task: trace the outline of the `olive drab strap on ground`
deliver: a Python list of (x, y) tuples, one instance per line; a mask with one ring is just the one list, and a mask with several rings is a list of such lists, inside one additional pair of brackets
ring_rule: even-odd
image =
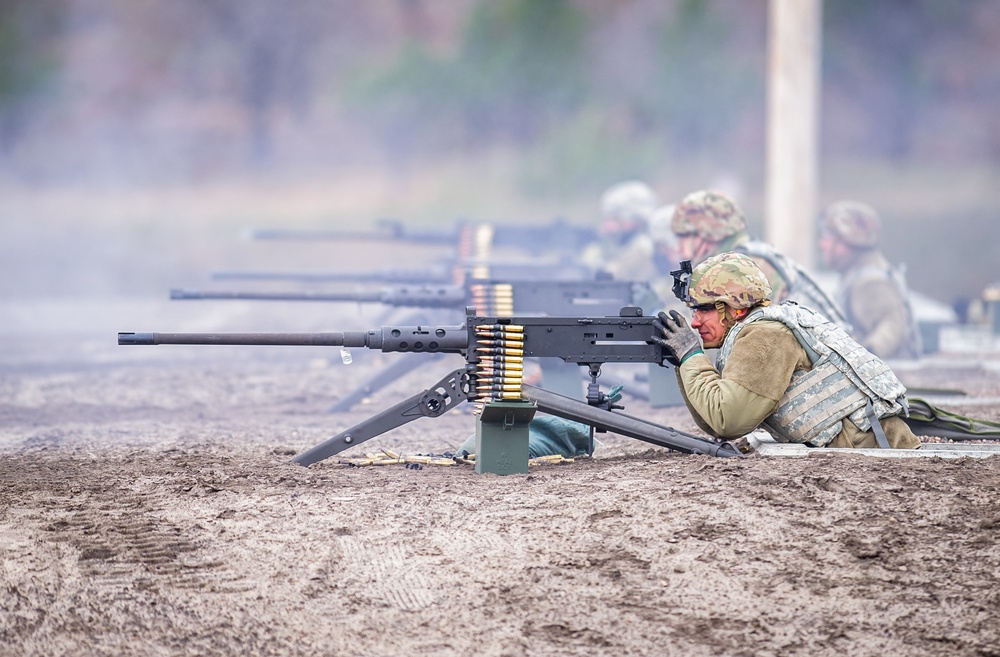
[(874, 415), (881, 419), (906, 413), (905, 388), (885, 363), (854, 340), (842, 328), (812, 310), (787, 301), (779, 305), (757, 308), (729, 331), (718, 355), (717, 368), (722, 371), (740, 332), (751, 323), (764, 320), (779, 321), (788, 327), (806, 352), (813, 366), (811, 370), (794, 373), (789, 387), (775, 411), (764, 423), (765, 428), (780, 442), (799, 442), (824, 447), (841, 432), (843, 418), (848, 418), (864, 432), (872, 428), (866, 408), (870, 402)]
[(802, 267), (767, 243), (753, 240), (738, 245), (732, 250), (753, 257), (762, 258), (774, 267), (782, 278), (786, 281), (791, 299), (817, 311), (847, 331), (851, 332), (851, 326), (844, 311), (839, 306)]
[(937, 407), (920, 398), (909, 398), (910, 415), (903, 419), (915, 435), (933, 436), (955, 440), (993, 440), (1000, 439), (1000, 423), (983, 419), (966, 417)]
[(854, 269), (848, 272), (841, 281), (841, 306), (848, 312), (848, 320), (854, 321), (850, 314), (850, 301), (846, 296), (855, 284), (864, 279), (887, 281), (894, 286), (903, 302), (906, 310), (908, 334), (904, 353), (900, 355), (907, 358), (916, 358), (921, 355), (923, 348), (920, 331), (916, 319), (910, 294), (905, 282), (905, 276), (899, 268), (889, 267), (888, 269), (871, 265), (865, 265)]

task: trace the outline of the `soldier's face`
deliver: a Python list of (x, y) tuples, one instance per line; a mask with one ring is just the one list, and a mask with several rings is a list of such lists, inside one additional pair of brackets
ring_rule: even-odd
[(693, 264), (697, 264), (703, 261), (712, 254), (713, 243), (708, 242), (698, 235), (693, 233), (678, 236), (677, 245), (677, 250), (681, 260), (691, 260)]
[(852, 251), (850, 247), (828, 230), (824, 230), (819, 241), (819, 247), (825, 264), (830, 268), (838, 271), (844, 268), (850, 260), (852, 255)]
[(694, 310), (691, 324), (692, 328), (697, 330), (706, 348), (715, 348), (721, 345), (725, 337), (726, 331), (726, 327), (720, 316), (718, 311), (714, 306), (710, 308), (698, 309)]

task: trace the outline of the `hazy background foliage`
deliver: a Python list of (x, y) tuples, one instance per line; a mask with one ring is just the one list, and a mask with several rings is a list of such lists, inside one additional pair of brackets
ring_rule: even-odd
[[(366, 222), (388, 213), (416, 223), (450, 223), (460, 216), (483, 220), (544, 221), (559, 213), (581, 223), (595, 222), (597, 198), (606, 186), (630, 176), (650, 181), (666, 203), (711, 184), (735, 193), (756, 231), (761, 231), (766, 101), (766, 1), (760, 0), (285, 0), (4, 0), (0, 4), (0, 176), (7, 262), (33, 263), (13, 238), (47, 240), (54, 251), (72, 246), (80, 236), (112, 230), (132, 236), (182, 231), (184, 239), (198, 239), (200, 230), (224, 234), (252, 222), (306, 225)], [(825, 0), (823, 26), (821, 204), (849, 196), (872, 202), (895, 237), (886, 249), (893, 259), (908, 261), (914, 286), (950, 302), (1000, 277), (1000, 3), (990, 0)], [(227, 202), (200, 203), (185, 195), (208, 189), (230, 189)], [(115, 283), (114, 291), (137, 291), (132, 283)], [(34, 214), (32, 226), (14, 224)]]

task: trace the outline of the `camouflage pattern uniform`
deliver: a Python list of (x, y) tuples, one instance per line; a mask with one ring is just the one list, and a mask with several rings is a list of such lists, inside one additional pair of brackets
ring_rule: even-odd
[(873, 208), (865, 204), (851, 201), (842, 201), (828, 206), (823, 218), (824, 239), (837, 241), (848, 250), (843, 258), (834, 257), (828, 264), (840, 273), (840, 301), (853, 328), (853, 334), (860, 343), (881, 358), (917, 358), (921, 352), (921, 340), (903, 273), (900, 269), (892, 266), (878, 248), (881, 230), (879, 217)]
[(770, 289), (763, 271), (747, 256), (731, 252), (713, 256), (696, 267), (690, 279), (688, 306), (714, 304), (731, 309), (750, 309), (746, 317), (729, 321), (717, 368), (703, 352), (689, 357), (675, 371), (685, 401), (697, 425), (708, 434), (725, 439), (739, 438), (762, 425), (782, 442), (805, 442), (818, 447), (874, 447), (878, 445), (865, 411), (870, 402), (891, 448), (916, 448), (920, 443), (899, 415), (905, 412), (905, 390), (883, 362), (865, 350), (837, 326), (811, 310), (788, 302), (773, 307), (770, 303)]
[(688, 195), (676, 208), (672, 220), (672, 230), (678, 236), (696, 235), (712, 246), (706, 257), (729, 251), (745, 254), (752, 258), (768, 278), (772, 289), (772, 299), (777, 302), (789, 299), (811, 307), (823, 314), (846, 330), (850, 330), (850, 325), (845, 314), (802, 267), (767, 243), (750, 239), (742, 212), (729, 197), (719, 191), (703, 190)]

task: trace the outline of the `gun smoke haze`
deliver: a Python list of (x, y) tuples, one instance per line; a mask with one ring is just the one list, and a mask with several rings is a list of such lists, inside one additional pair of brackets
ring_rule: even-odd
[[(631, 176), (650, 181), (667, 202), (697, 188), (729, 181), (757, 232), (761, 231), (766, 3), (759, 1), (574, 3), (435, 1), (360, 3), (341, 1), (132, 3), (110, 0), (12, 0), (0, 16), (12, 37), (3, 42), (9, 70), (0, 81), (3, 296), (155, 295), (181, 277), (252, 256), (234, 237), (247, 226), (357, 226), (389, 215), (420, 225), (448, 225), (460, 218), (538, 223), (563, 215), (583, 225), (597, 220), (597, 197), (607, 185)], [(860, 197), (879, 208), (898, 241), (886, 247), (892, 259), (909, 263), (912, 286), (944, 301), (974, 294), (996, 278), (997, 243), (1000, 76), (995, 66), (1000, 20), (996, 3), (979, 1), (948, 9), (935, 4), (828, 2), (824, 17), (823, 153), (821, 202)], [(256, 264), (282, 258), (261, 247)], [(969, 248), (982, 255), (974, 261), (963, 255)]]
[[(373, 229), (382, 217), (420, 228), (450, 229), (461, 221), (597, 225), (601, 192), (624, 179), (645, 179), (668, 204), (699, 188), (722, 187), (736, 195), (758, 237), (763, 226), (767, 0), (5, 0), (0, 3), (0, 600), (0, 655), (45, 655), (594, 655), (1000, 655), (997, 530), (1000, 520), (998, 459), (868, 458), (857, 455), (727, 459), (682, 455), (612, 434), (599, 434), (594, 459), (532, 467), (528, 475), (477, 475), (468, 467), (348, 467), (328, 459), (304, 469), (290, 458), (426, 389), (461, 364), (442, 356), (368, 394), (364, 386), (400, 354), (318, 347), (117, 346), (116, 332), (359, 332), (384, 325), (458, 323), (372, 303), (170, 301), (169, 289), (368, 290), (381, 285), (212, 281), (214, 270), (330, 271), (422, 268), (454, 257), (456, 244), (247, 239), (248, 228)], [(911, 286), (943, 302), (978, 295), (1000, 272), (1000, 1), (826, 0), (824, 4), (820, 204), (851, 197), (878, 207), (893, 241), (885, 248), (891, 260), (908, 262)], [(1000, 421), (1000, 366), (986, 349), (929, 355), (898, 372), (905, 385), (962, 390), (948, 411)], [(384, 448), (409, 455), (453, 450), (476, 430), (466, 404), (438, 418), (421, 418), (344, 452), (345, 458)], [(685, 407), (652, 408), (630, 383), (623, 392), (628, 414), (702, 436)], [(336, 414), (329, 409), (359, 390), (368, 396)]]

